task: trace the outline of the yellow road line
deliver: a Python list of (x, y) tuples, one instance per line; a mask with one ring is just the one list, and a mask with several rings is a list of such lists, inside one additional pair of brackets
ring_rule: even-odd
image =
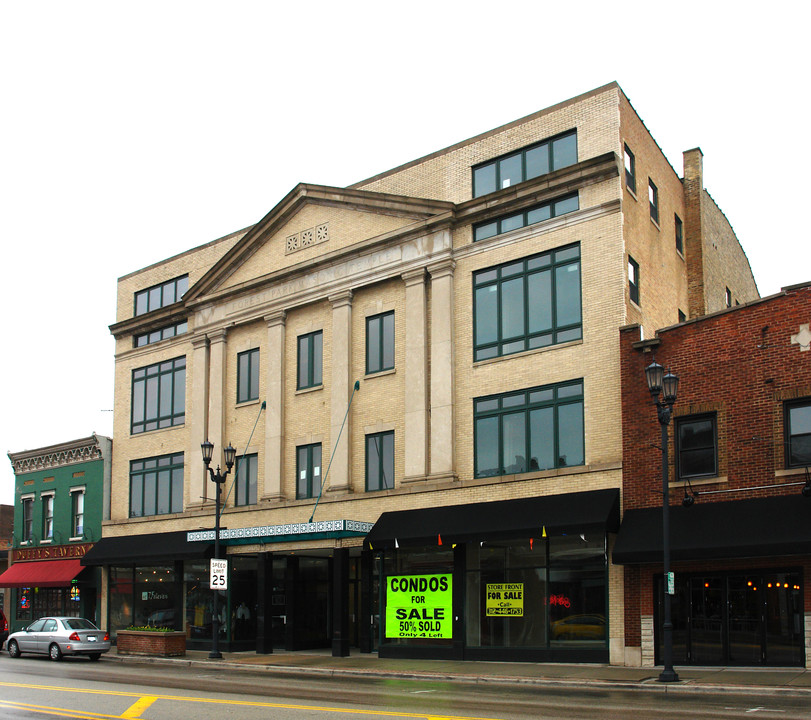
[(151, 696), (146, 696), (141, 698), (137, 701), (120, 716), (122, 718), (140, 718), (142, 712), (152, 705), (157, 699), (157, 697)]
[[(415, 712), (404, 712), (381, 710), (370, 710), (285, 703), (273, 703), (242, 700), (165, 695), (150, 695), (151, 701), (160, 700), (264, 708), (314, 711), (352, 715), (403, 718), (420, 718), (424, 720), (501, 720), (497, 718), (488, 718), (464, 716), (438, 716), (433, 713)], [(22, 683), (0, 682), (0, 687), (21, 688), (71, 693), (140, 698), (144, 697), (142, 693), (123, 691), (98, 690)], [(93, 718), (128, 717), (86, 714), (75, 716)]]
[(85, 711), (20, 703), (4, 700), (0, 700), (0, 707), (5, 707), (23, 710), (34, 713), (38, 713), (50, 715), (57, 715), (61, 718), (76, 718), (80, 720), (118, 720), (119, 716), (113, 716)]

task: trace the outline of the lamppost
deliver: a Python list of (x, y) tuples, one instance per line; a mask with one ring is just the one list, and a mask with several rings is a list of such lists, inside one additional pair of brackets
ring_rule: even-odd
[(664, 367), (654, 361), (645, 370), (647, 385), (657, 409), (658, 418), (661, 428), (662, 476), (663, 510), (662, 517), (663, 541), (664, 605), (663, 640), (663, 670), (658, 678), (659, 682), (674, 682), (680, 680), (673, 667), (673, 628), (671, 610), (671, 596), (668, 585), (670, 570), (669, 484), (668, 479), (668, 428), (677, 394), (679, 378), (669, 370), (665, 374)]
[[(221, 488), (234, 463), (237, 450), (230, 445), (224, 449), (225, 461), (227, 468), (225, 472), (221, 474), (219, 464), (215, 473), (210, 466), (213, 454), (214, 445), (207, 439), (201, 446), (204, 465), (216, 487), (215, 500), (215, 526), (214, 549), (214, 558), (219, 560), (220, 510)], [(214, 597), (212, 627), (213, 633), (212, 648), (208, 658), (217, 659), (222, 657), (219, 648), (219, 619), (218, 596), (219, 591), (214, 589)]]

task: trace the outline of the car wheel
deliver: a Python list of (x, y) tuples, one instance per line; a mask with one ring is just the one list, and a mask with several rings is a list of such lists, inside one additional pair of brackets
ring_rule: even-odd
[(57, 643), (52, 643), (49, 648), (49, 655), (50, 659), (54, 661), (58, 661), (62, 659), (63, 655), (62, 651)]
[(10, 657), (15, 658), (19, 658), (21, 654), (18, 644), (15, 640), (11, 640), (8, 644), (8, 648), (7, 649)]
[(92, 653), (90, 654), (89, 655), (89, 659), (94, 662), (99, 660), (102, 654), (98, 653)]

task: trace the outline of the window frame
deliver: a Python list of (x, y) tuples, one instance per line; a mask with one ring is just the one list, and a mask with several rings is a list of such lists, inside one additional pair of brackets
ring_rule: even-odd
[(640, 269), (639, 264), (629, 253), (628, 258), (628, 276), (629, 300), (639, 306), (641, 306), (640, 299)]
[(730, 309), (733, 305), (732, 301), (733, 299), (732, 295), (732, 291), (727, 287), (725, 287), (725, 307)]
[[(389, 311), (366, 317), (366, 376), (395, 369), (395, 350), (396, 346), (395, 335), (396, 328), (395, 324), (394, 311)], [(374, 324), (379, 324), (378, 333), (378, 345), (376, 349), (371, 347), (370, 334), (370, 326)], [(385, 363), (387, 345), (390, 341), (390, 351), (391, 365)], [(378, 367), (373, 366), (371, 362), (371, 351), (375, 350)], [(391, 319), (390, 328), (386, 321), (390, 317)]]
[(625, 181), (626, 187), (635, 197), (636, 193), (636, 177), (635, 156), (626, 143), (624, 145), (624, 159)]
[[(129, 517), (153, 517), (183, 512), (185, 479), (184, 452), (130, 460), (129, 479)], [(161, 481), (159, 474), (169, 472), (168, 482), (169, 494), (169, 509), (164, 512), (159, 512)], [(134, 476), (140, 477), (140, 491), (139, 495), (141, 512), (137, 513), (134, 509)], [(146, 492), (147, 482), (154, 483), (154, 489), (151, 493), (154, 512), (146, 512)], [(176, 479), (175, 471), (179, 471), (179, 483)], [(174, 490), (176, 486), (179, 493), (179, 499), (175, 494)], [(154, 475), (153, 479), (148, 479), (148, 475)]]
[[(478, 242), (542, 222), (574, 212), (579, 211), (579, 194), (574, 192), (547, 202), (531, 206), (519, 212), (515, 212), (482, 222), (473, 225), (473, 242)], [(530, 222), (529, 217), (531, 213), (536, 212), (545, 208), (549, 208), (550, 213), (549, 217)], [(562, 212), (557, 211), (558, 206), (575, 199), (576, 207)], [(505, 221), (514, 219), (521, 215), (521, 224), (503, 230)], [(478, 238), (477, 233), (491, 225), (496, 225), (495, 232)]]
[(246, 454), (237, 459), (235, 467), (234, 486), (234, 506), (243, 507), (257, 504), (258, 470), (258, 454), (257, 453)]
[[(473, 477), (477, 479), (556, 469), (564, 467), (577, 467), (585, 464), (585, 381), (581, 378), (558, 383), (473, 398)], [(532, 413), (545, 410), (552, 410), (552, 467), (532, 467)], [(579, 417), (581, 430), (579, 462), (562, 464), (560, 418), (561, 408), (569, 407), (579, 405)], [(504, 419), (523, 414), (525, 459), (526, 467), (508, 471), (505, 461), (505, 444)], [(484, 472), (493, 468), (479, 469), (479, 438), (486, 421), (497, 421), (498, 467), (492, 472)]]
[[(577, 129), (574, 128), (519, 149), (504, 154), (481, 163), (478, 163), (472, 167), (472, 198), (478, 198), (509, 187), (514, 187), (514, 184), (502, 187), (501, 170), (501, 163), (506, 160), (520, 156), (521, 172), (521, 178), (516, 184), (548, 174), (557, 170), (577, 164), (579, 159), (577, 139)], [(547, 145), (547, 164), (548, 170), (544, 173), (527, 178), (527, 154), (544, 146)], [(555, 143), (574, 136), (574, 150), (575, 158), (574, 162), (556, 167), (554, 160)], [(476, 183), (477, 172), (492, 165), (495, 169), (495, 189), (484, 192), (477, 192)]]
[[(135, 292), (134, 295), (133, 316), (137, 317), (180, 301), (189, 289), (189, 275), (185, 274), (169, 280)], [(159, 291), (160, 298), (153, 308), (152, 303), (155, 291)], [(145, 298), (146, 308), (139, 311), (139, 298)]]
[[(323, 386), (323, 330), (319, 330), (298, 336), (297, 341), (297, 389), (302, 390)], [(306, 345), (306, 354), (307, 364), (306, 369), (302, 367), (302, 344)], [(318, 362), (316, 362), (316, 353), (318, 357)]]
[(797, 463), (792, 461), (792, 445), (794, 437), (799, 437), (808, 438), (811, 442), (811, 432), (805, 433), (792, 433), (791, 424), (791, 411), (800, 408), (807, 408), (811, 409), (811, 398), (803, 398), (790, 401), (784, 403), (784, 408), (785, 468), (803, 468), (811, 466), (811, 462), (807, 463)]
[(133, 347), (142, 347), (184, 334), (188, 332), (188, 320), (183, 321), (162, 327), (156, 330), (145, 333), (138, 334), (133, 336)]
[(682, 256), (684, 253), (684, 237), (683, 222), (679, 216), (674, 213), (675, 235), (675, 243), (676, 249)]
[[(239, 404), (259, 400), (260, 371), (260, 348), (252, 348), (237, 354), (237, 368), (236, 403)], [(246, 386), (243, 387), (243, 372), (247, 372)], [(247, 361), (247, 368), (243, 368), (243, 360)]]
[[(182, 356), (132, 370), (131, 383), (131, 413), (130, 434), (135, 435), (185, 424), (186, 357)], [(155, 392), (155, 417), (147, 415), (149, 408), (149, 381), (157, 376), (157, 388)], [(143, 401), (140, 406), (142, 420), (136, 420), (136, 390), (139, 383), (143, 384)], [(164, 391), (164, 382), (172, 382), (169, 391)], [(168, 399), (169, 408), (162, 407)]]
[(20, 539), (21, 544), (33, 542), (33, 507), (35, 496), (31, 495), (26, 497), (21, 498), (21, 528)]
[(649, 178), (649, 197), (650, 217), (658, 226), (659, 222), (659, 199), (658, 188), (651, 178)]
[[(321, 491), (321, 484), (323, 480), (323, 455), (322, 442), (302, 445), (296, 447), (296, 499), (314, 499)], [(316, 476), (315, 468), (318, 467), (318, 487), (316, 492), (315, 480)], [(302, 488), (302, 480), (306, 482)], [(305, 475), (302, 479), (302, 470)], [(316, 454), (318, 463), (316, 466)]]
[[(367, 434), (365, 438), (365, 492), (374, 492), (394, 489), (395, 483), (395, 469), (394, 465), (395, 443), (394, 429), (380, 432)], [(371, 481), (370, 471), (373, 466), (373, 459), (370, 455), (370, 443), (374, 443), (377, 459), (376, 467), (378, 482), (378, 487), (371, 487)], [(387, 470), (391, 476), (390, 481), (387, 477)], [(391, 439), (390, 445), (386, 440)]]
[[(717, 413), (711, 412), (677, 417), (675, 421), (674, 436), (675, 466), (676, 478), (681, 481), (689, 481), (717, 477), (719, 469), (719, 457)], [(711, 471), (705, 471), (689, 474), (683, 471), (683, 457), (686, 453), (710, 449), (709, 446), (682, 448), (681, 429), (691, 423), (705, 422), (710, 420), (712, 427), (712, 447), (713, 467)]]
[[(582, 297), (582, 259), (579, 242), (541, 253), (472, 272), (473, 341), (473, 356), (474, 362), (507, 356), (522, 352), (582, 339), (583, 316)], [(577, 265), (578, 322), (558, 323), (560, 289), (557, 276), (565, 269)], [(521, 295), (524, 328), (521, 334), (505, 336), (504, 321), (505, 288), (518, 278), (522, 279)], [(539, 277), (548, 272), (548, 293), (543, 302), (549, 301), (549, 327), (533, 330), (530, 324), (535, 316), (530, 314), (532, 288), (530, 284), (532, 278)], [(494, 286), (496, 290), (495, 307), (495, 339), (479, 340), (479, 321), (482, 313), (489, 310), (484, 298), (479, 299), (479, 293)], [(520, 271), (512, 272), (518, 264), (523, 264)]]
[(71, 502), (71, 539), (76, 538), (82, 538), (84, 535), (84, 516), (85, 488), (75, 488), (70, 490)]
[(50, 541), (54, 539), (54, 514), (55, 496), (54, 492), (49, 492), (40, 494), (42, 510), (42, 541)]

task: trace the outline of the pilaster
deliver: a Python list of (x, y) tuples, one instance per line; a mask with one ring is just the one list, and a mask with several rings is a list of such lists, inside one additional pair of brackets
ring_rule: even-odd
[(425, 270), (421, 268), (402, 275), (405, 286), (405, 386), (408, 390), (405, 394), (405, 407), (404, 452), (405, 462), (403, 483), (425, 481), (428, 470), (427, 438), (428, 430), (427, 344)]
[(284, 400), (284, 393), (286, 312), (281, 311), (265, 318), (267, 325), (268, 353), (266, 381), (266, 412), (264, 462), (264, 489), (259, 492), (260, 498), (272, 500), (280, 500), (284, 499), (283, 484)]
[(455, 448), (454, 437), (454, 385), (453, 364), (454, 356), (453, 337), (454, 311), (453, 281), (455, 261), (445, 260), (428, 267), (431, 278), (431, 340), (430, 344), (431, 360), (430, 395), (430, 475), (435, 478), (455, 478), (454, 467)]
[[(185, 508), (189, 509), (201, 506), (206, 495), (207, 477), (202, 459), (201, 444), (206, 440), (208, 411), (209, 341), (207, 336), (203, 334), (192, 338), (191, 342), (192, 346), (191, 372), (187, 377), (187, 395), (190, 399), (186, 409), (190, 429), (185, 463), (187, 470), (187, 491)], [(191, 386), (189, 393), (189, 379)]]
[[(227, 330), (223, 328), (209, 333), (209, 384), (208, 407), (208, 440), (214, 444), (214, 455), (210, 465), (214, 469), (218, 465), (224, 468), (224, 446), (231, 441), (223, 438), (224, 426), (225, 381), (227, 342)], [(213, 498), (213, 488), (211, 494)]]
[(330, 404), (330, 445), (335, 448), (331, 463), (329, 477), (324, 479), (328, 482), (327, 492), (346, 492), (351, 490), (349, 442), (351, 421), (348, 417), (337, 445), (336, 442), (346, 415), (352, 384), (350, 372), (351, 368), (351, 332), (352, 310), (352, 292), (350, 290), (329, 297), (332, 308), (332, 384)]

